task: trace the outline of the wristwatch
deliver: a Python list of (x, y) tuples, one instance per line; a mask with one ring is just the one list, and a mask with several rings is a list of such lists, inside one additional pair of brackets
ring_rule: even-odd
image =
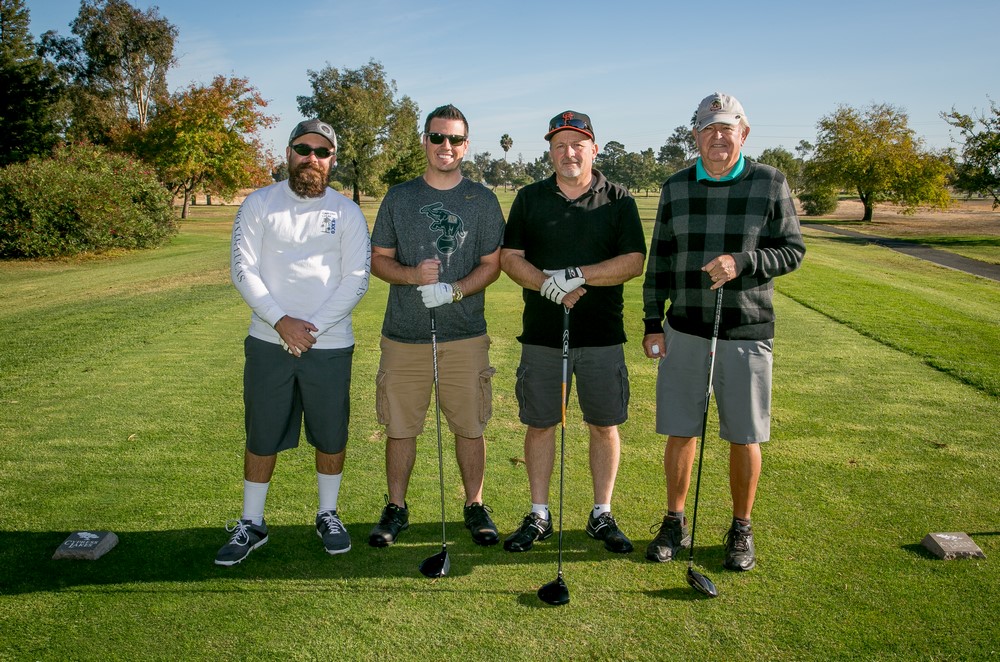
[(456, 284), (452, 284), (453, 296), (453, 302), (457, 302), (461, 301), (464, 295), (460, 287)]

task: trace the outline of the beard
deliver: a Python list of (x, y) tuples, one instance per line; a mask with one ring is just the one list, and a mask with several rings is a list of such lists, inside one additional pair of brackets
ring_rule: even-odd
[(329, 170), (317, 161), (315, 162), (304, 162), (289, 170), (289, 185), (292, 191), (297, 195), (304, 198), (319, 198), (325, 194)]

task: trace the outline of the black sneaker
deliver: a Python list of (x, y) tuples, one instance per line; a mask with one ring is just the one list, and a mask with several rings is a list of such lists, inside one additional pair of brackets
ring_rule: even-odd
[(392, 545), (400, 532), (408, 527), (408, 509), (405, 504), (402, 508), (386, 500), (386, 505), (383, 510), (379, 521), (372, 529), (369, 536), (369, 545), (375, 547), (386, 547)]
[[(681, 550), (690, 547), (690, 538), (686, 524), (686, 517), (683, 522), (675, 517), (665, 516), (659, 527), (659, 531), (656, 536), (648, 545), (646, 551), (646, 559), (657, 562), (667, 562), (677, 557)], [(650, 529), (651, 533), (658, 525), (654, 524)]]
[(327, 510), (317, 514), (316, 521), (316, 530), (318, 535), (322, 540), (326, 551), (332, 555), (348, 552), (351, 548), (351, 540), (348, 532), (340, 519), (336, 510)]
[(752, 529), (750, 525), (743, 526), (734, 520), (729, 530), (724, 537), (725, 555), (724, 568), (735, 571), (748, 571), (754, 568), (756, 563), (754, 542)]
[(268, 539), (268, 529), (264, 521), (259, 525), (254, 524), (251, 520), (238, 519), (227, 522), (226, 530), (231, 533), (230, 539), (218, 552), (215, 561), (215, 565), (226, 566), (231, 566), (239, 563), (247, 557), (251, 551), (267, 543)]
[(520, 527), (506, 538), (504, 542), (504, 550), (514, 552), (521, 552), (530, 550), (536, 540), (546, 540), (554, 534), (550, 518), (544, 518), (532, 511), (524, 519)]
[(633, 551), (633, 546), (631, 542), (619, 528), (614, 518), (609, 511), (594, 519), (592, 511), (586, 525), (586, 533), (592, 538), (604, 541), (607, 550), (617, 553), (629, 553)]
[(484, 504), (474, 503), (464, 507), (463, 513), (465, 525), (471, 532), (473, 541), (478, 545), (489, 546), (496, 544), (499, 540), (498, 530), (489, 514), (492, 510)]

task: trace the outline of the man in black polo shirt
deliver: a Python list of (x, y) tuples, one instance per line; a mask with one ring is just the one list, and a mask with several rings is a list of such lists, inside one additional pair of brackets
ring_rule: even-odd
[(585, 528), (590, 536), (603, 541), (608, 550), (620, 553), (632, 552), (632, 543), (618, 527), (610, 506), (620, 455), (618, 425), (626, 421), (629, 396), (628, 375), (624, 358), (623, 283), (642, 273), (646, 245), (636, 203), (624, 188), (609, 182), (592, 164), (598, 150), (589, 116), (568, 110), (551, 119), (546, 137), (555, 175), (519, 190), (510, 211), (500, 258), (503, 271), (523, 288), (522, 354), (516, 384), (520, 421), (526, 425), (525, 459), (533, 505), (518, 530), (505, 539), (504, 548), (513, 552), (528, 551), (535, 541), (551, 537), (553, 530), (548, 509), (549, 488), (555, 455), (555, 426), (561, 421), (562, 335), (564, 308), (570, 309), (569, 368), (570, 381), (575, 374), (580, 408), (590, 433), (590, 460), (595, 505)]

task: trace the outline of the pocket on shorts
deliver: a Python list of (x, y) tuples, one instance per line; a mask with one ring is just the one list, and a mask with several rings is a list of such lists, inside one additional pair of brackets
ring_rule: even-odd
[(493, 414), (492, 399), (492, 379), (496, 371), (495, 367), (489, 367), (479, 373), (480, 401), (480, 423), (485, 424), (489, 421)]
[(375, 405), (377, 422), (381, 425), (388, 425), (388, 399), (386, 385), (387, 372), (383, 369), (379, 367), (376, 377), (376, 390)]
[(627, 417), (627, 411), (630, 400), (630, 386), (627, 367), (626, 363), (622, 363), (620, 367), (618, 376), (621, 383), (622, 403), (622, 410)]
[(515, 397), (518, 405), (519, 411), (523, 411), (525, 402), (524, 393), (524, 388), (523, 383), (526, 370), (525, 366), (520, 366), (516, 369), (515, 380)]

